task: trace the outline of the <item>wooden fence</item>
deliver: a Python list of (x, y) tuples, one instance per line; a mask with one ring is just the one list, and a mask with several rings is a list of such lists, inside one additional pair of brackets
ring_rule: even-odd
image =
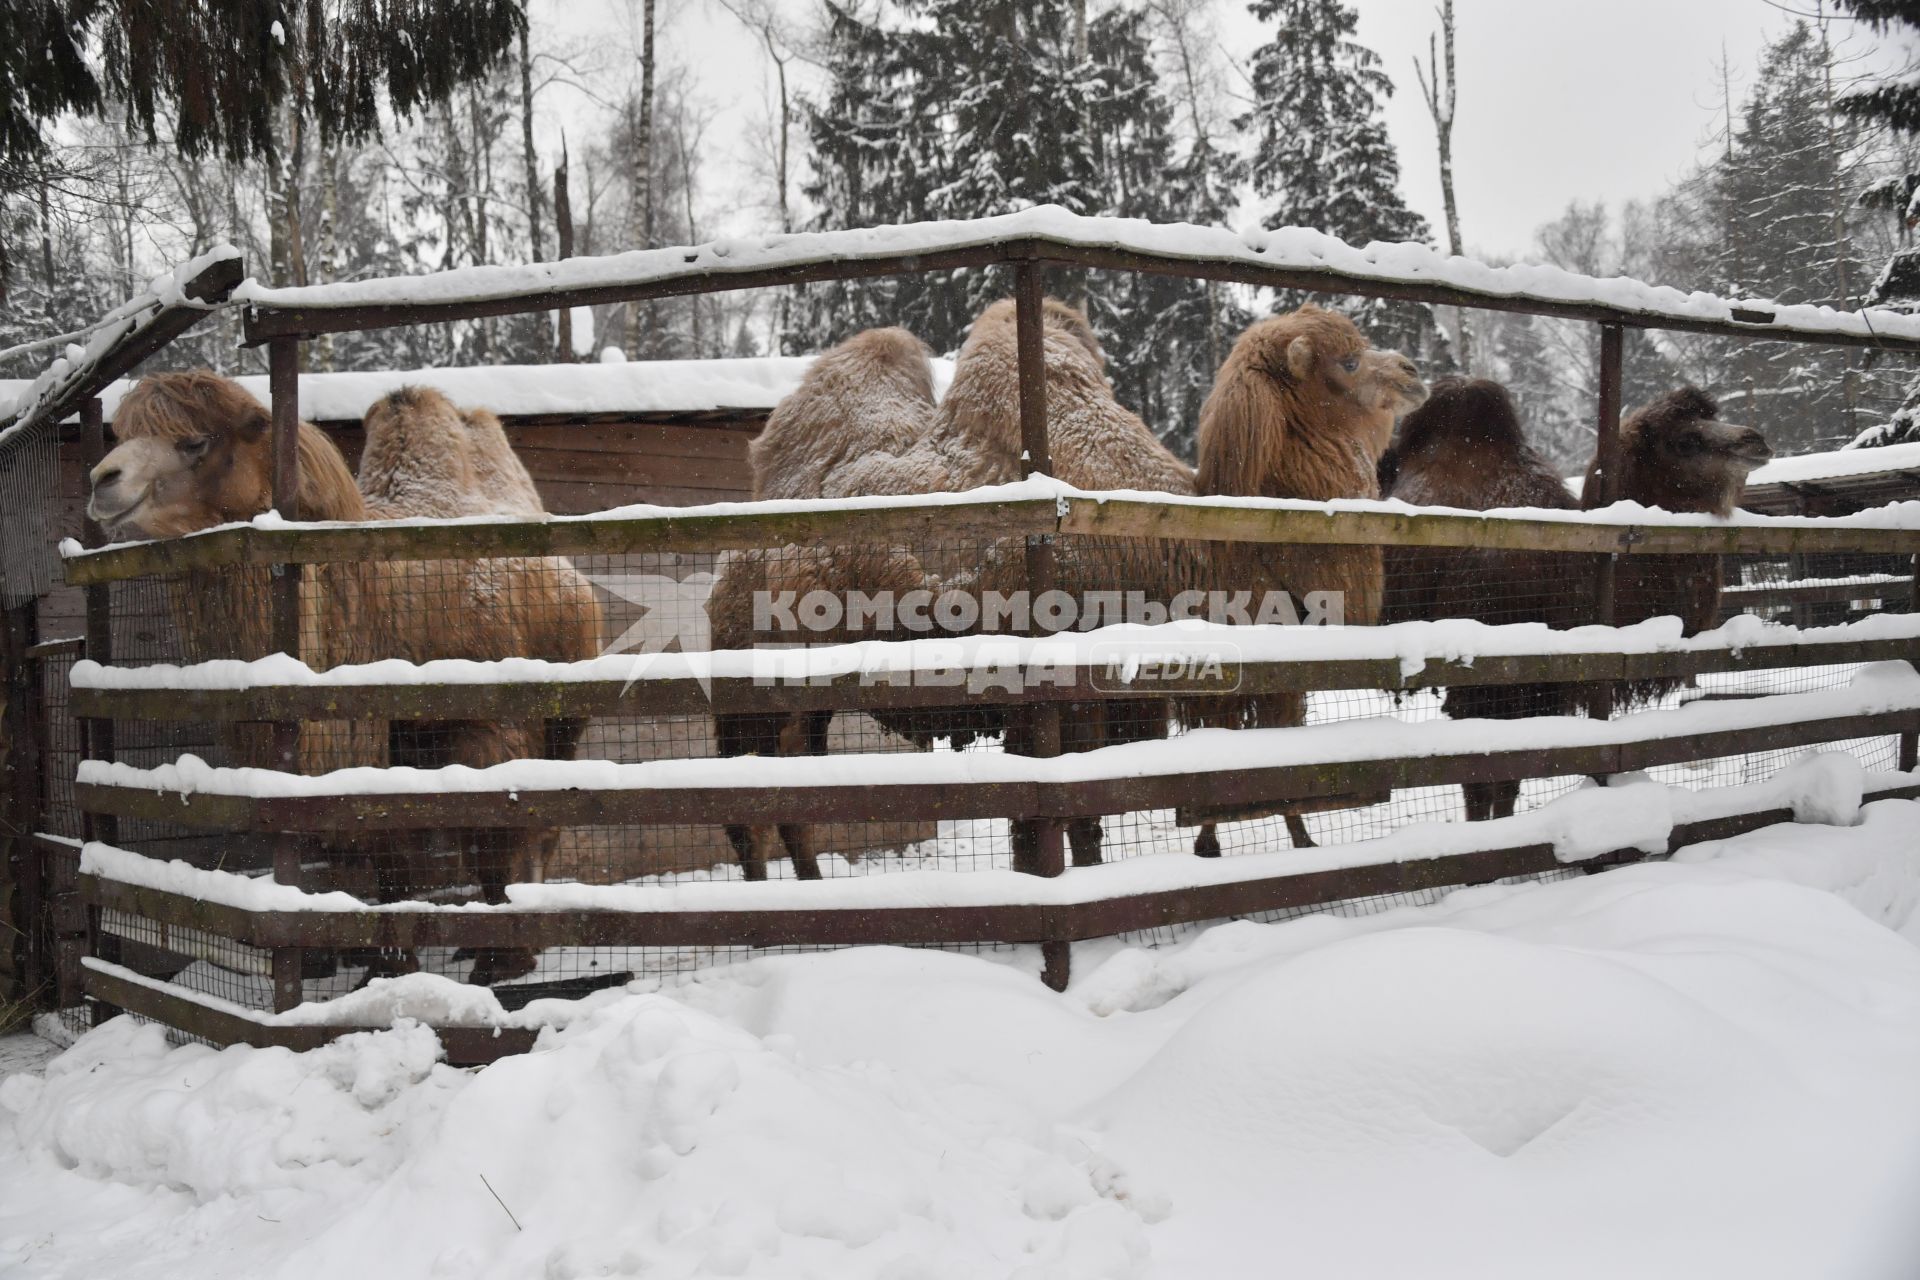
[[(808, 904), (681, 909), (487, 907), (461, 910), (258, 906), (233, 877), (187, 893), (107, 858), (72, 879), (100, 946), (86, 964), (63, 967), (65, 994), (145, 1014), (216, 1041), (304, 1046), (355, 1027), (286, 1017), (301, 1000), (304, 952), (355, 948), (1040, 943), (1050, 984), (1065, 985), (1072, 942), (1131, 930), (1549, 871), (1563, 865), (1551, 844), (1538, 841), (1312, 870), (1246, 874), (1196, 859), (1191, 882), (1139, 889), (1120, 865), (1067, 869), (1062, 829), (1071, 818), (1142, 810), (1274, 812), (1404, 787), (1592, 774), (1874, 736), (1899, 736), (1901, 770), (1913, 771), (1920, 700), (1831, 709), (1783, 694), (1756, 700), (1739, 726), (1659, 733), (1630, 718), (1547, 747), (1384, 752), (1350, 759), (1254, 763), (1230, 769), (1102, 773), (1098, 750), (1015, 777), (770, 785), (755, 782), (751, 757), (719, 762), (725, 785), (363, 792), (303, 784), (279, 794), (186, 787), (93, 768), (74, 789), (91, 840), (111, 849), (119, 819), (159, 819), (275, 840), (274, 881), (301, 890), (301, 833), (669, 822), (773, 823), (998, 816), (1022, 824), (1032, 837), (1017, 869), (1061, 888), (937, 906), (878, 905), (839, 885), (807, 885)], [(1869, 519), (1618, 520), (1603, 513), (1557, 518), (1408, 511), (1385, 506), (1086, 495), (1032, 478), (1008, 494), (593, 517), (362, 526), (252, 526), (84, 553), (68, 559), (68, 579), (89, 589), (88, 656), (112, 664), (104, 594), (116, 582), (238, 565), (271, 566), (274, 647), (297, 656), (302, 566), (369, 560), (618, 555), (836, 543), (913, 545), (960, 536), (1024, 542), (1030, 589), (1051, 585), (1055, 541), (1072, 537), (1549, 550), (1592, 557), (1602, 601), (1618, 556), (1920, 554), (1920, 528)], [(318, 334), (726, 289), (1003, 264), (1014, 273), (1023, 442), (1030, 478), (1049, 470), (1040, 320), (1044, 272), (1061, 267), (1136, 270), (1569, 316), (1602, 324), (1599, 452), (1605, 463), (1617, 448), (1622, 327), (1638, 325), (1920, 351), (1920, 339), (1796, 327), (1752, 308), (1714, 320), (1251, 262), (1094, 246), (1029, 234), (1006, 242), (728, 270), (688, 252), (688, 266), (612, 284), (483, 288), (447, 303), (330, 305), (254, 292), (246, 332), (269, 346), (276, 496), (295, 491), (299, 343)], [(1059, 756), (1067, 687), (1046, 683), (1021, 696), (844, 679), (775, 684), (722, 675), (709, 684), (641, 672), (636, 680), (528, 677), (476, 683), (256, 683), (226, 688), (88, 685), (73, 690), (73, 711), (89, 723), (88, 758), (112, 761), (115, 720), (269, 721), (288, 759), (306, 721), (349, 718), (695, 715), (732, 710), (859, 710), (970, 701), (1018, 707), (1034, 757)], [(1647, 651), (1527, 652), (1432, 662), (1413, 675), (1391, 656), (1249, 660), (1231, 672), (1242, 691), (1418, 688), (1455, 685), (1622, 680), (1914, 659), (1920, 640), (1903, 631)], [(273, 1014), (222, 1003), (116, 965), (101, 921), (112, 915), (233, 941), (270, 954)], [(1675, 826), (1675, 842), (1709, 838), (1792, 818), (1768, 803)], [(449, 1056), (473, 1061), (527, 1046), (527, 1029), (448, 1029)], [(1101, 699), (1164, 698), (1179, 687), (1102, 690)], [(1879, 780), (1876, 795), (1920, 795), (1920, 780)], [(73, 843), (43, 839), (47, 856), (73, 860)], [(1645, 856), (1624, 848), (1589, 862), (1596, 867)], [(1890, 597), (1912, 591), (1911, 577), (1877, 589)]]

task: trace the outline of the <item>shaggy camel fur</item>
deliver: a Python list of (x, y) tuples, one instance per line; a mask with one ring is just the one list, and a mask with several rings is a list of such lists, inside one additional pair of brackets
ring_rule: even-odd
[[(1423, 403), (1427, 392), (1413, 364), (1397, 352), (1373, 349), (1349, 318), (1309, 304), (1292, 313), (1260, 320), (1240, 335), (1201, 411), (1196, 488), (1200, 494), (1312, 499), (1377, 498), (1377, 462), (1388, 446), (1395, 419)], [(1298, 600), (1313, 592), (1338, 592), (1347, 625), (1371, 625), (1379, 619), (1383, 573), (1379, 547), (1235, 543), (1215, 547), (1211, 572), (1218, 587), (1251, 592), (1256, 603), (1269, 592), (1286, 591)], [(1302, 724), (1306, 704), (1298, 693), (1186, 700), (1180, 706), (1181, 721), (1192, 726), (1281, 727)], [(1219, 847), (1213, 824), (1205, 824), (1196, 841), (1195, 853), (1217, 857)], [(1288, 831), (1297, 847), (1312, 843), (1298, 814), (1287, 814)]]
[[(1405, 420), (1395, 452), (1398, 470), (1391, 496), (1419, 504), (1485, 509), (1504, 507), (1574, 508), (1576, 504), (1549, 465), (1526, 444), (1507, 393), (1494, 383), (1453, 381), (1440, 383), (1430, 404)], [(1388, 552), (1388, 621), (1460, 615), (1491, 623), (1533, 621), (1563, 629), (1594, 620), (1593, 587), (1598, 567), (1595, 557), (1540, 552), (1403, 548)], [(1751, 428), (1718, 422), (1714, 401), (1687, 386), (1632, 414), (1621, 427), (1621, 465), (1615, 497), (1672, 510), (1730, 515), (1749, 471), (1772, 456), (1764, 440)], [(1689, 635), (1716, 624), (1721, 564), (1718, 556), (1623, 557), (1615, 568), (1614, 625), (1628, 625), (1662, 615), (1678, 615)], [(1573, 714), (1585, 708), (1600, 687), (1588, 682), (1448, 689), (1444, 710), (1453, 718), (1504, 718)], [(1509, 816), (1514, 810), (1521, 783), (1508, 781), (1463, 786), (1469, 819)], [(1660, 679), (1613, 686), (1622, 704), (1645, 704), (1672, 692), (1681, 682)], [(1587, 492), (1599, 490), (1590, 467)]]
[[(901, 329), (861, 333), (817, 360), (802, 385), (779, 406), (752, 452), (756, 497), (895, 495), (962, 490), (1019, 479), (1021, 468), (1014, 305), (1007, 299), (991, 305), (975, 322), (961, 350), (952, 387), (936, 412), (925, 346)], [(1042, 311), (1053, 473), (1082, 487), (1192, 490), (1191, 474), (1138, 419), (1113, 400), (1098, 343), (1082, 314), (1050, 298)], [(715, 647), (731, 647), (751, 632), (751, 591), (894, 591), (993, 588), (1009, 592), (1024, 588), (1023, 542), (988, 547), (978, 568), (941, 578), (902, 547), (838, 548), (795, 556), (731, 558), (710, 602)], [(1062, 591), (1146, 589), (1158, 599), (1175, 578), (1160, 549), (1109, 538), (1058, 549), (1055, 580)], [(1119, 703), (1068, 707), (1063, 746), (1076, 750), (1165, 732), (1166, 707)], [(943, 736), (959, 743), (1006, 728), (1018, 750), (1021, 721), (978, 709), (935, 708), (874, 716), (883, 726), (922, 747)], [(759, 748), (821, 753), (830, 716), (720, 718), (723, 755)], [(1095, 817), (1070, 824), (1076, 863), (1097, 862), (1101, 824)], [(749, 875), (763, 874), (765, 838), (731, 830)], [(794, 826), (781, 831), (802, 875), (813, 871), (804, 831)], [(874, 638), (835, 633), (806, 637), (814, 642)], [(1182, 590), (1194, 580), (1192, 568), (1176, 577)]]
[[(1194, 475), (1137, 416), (1118, 402), (1106, 377), (1104, 354), (1084, 314), (1054, 298), (1043, 301), (1042, 326), (1050, 471), (1053, 476), (1081, 488), (1146, 490), (1185, 495), (1194, 493)], [(1020, 422), (1016, 308), (1011, 298), (992, 303), (974, 323), (960, 351), (935, 433), (909, 459), (933, 455), (944, 459), (961, 489), (1019, 480), (1023, 448)], [(1210, 581), (1210, 563), (1204, 548), (1181, 542), (1114, 538), (1059, 539), (1054, 550), (1055, 588), (1084, 603), (1092, 592), (1138, 592), (1165, 605), (1181, 592)], [(1157, 699), (1112, 700), (1066, 704), (1061, 711), (1062, 749), (1076, 751), (1166, 736), (1170, 707)], [(1025, 548), (1022, 540), (1006, 540), (989, 548), (982, 573), (983, 585), (1011, 593), (1025, 586)], [(1066, 824), (1075, 865), (1096, 865), (1101, 861), (1102, 820), (1083, 816)], [(1024, 716), (1008, 720), (1008, 750), (1027, 751)]]
[[(441, 658), (494, 659), (517, 656), (572, 660), (593, 656), (599, 640), (600, 610), (590, 587), (562, 560), (327, 564), (309, 568), (301, 582), (301, 656), (316, 668), (399, 657), (418, 662)], [(123, 401), (113, 421), (119, 445), (94, 469), (90, 514), (118, 536), (169, 537), (258, 514), (271, 506), (270, 420), (265, 408), (235, 384), (208, 371), (148, 376)], [(299, 424), (301, 471), (292, 519), (359, 521), (407, 516), (471, 514), (492, 508), (471, 490), (474, 471), (465, 424), (438, 393), (407, 390), (391, 395), (367, 414), (366, 493), (354, 483), (338, 450), (314, 426)], [(452, 722), (425, 734), (425, 726), (364, 721), (310, 724), (302, 731), (296, 768), (303, 773), (390, 762), (397, 750), (409, 763), (486, 765), (554, 748), (541, 725)], [(170, 581), (169, 600), (191, 660), (260, 657), (270, 649), (267, 569), (250, 567), (188, 574)], [(506, 883), (532, 874), (539, 841), (488, 833), (467, 837), (487, 900), (502, 902)], [(232, 743), (236, 763), (289, 767), (271, 756), (266, 737), (240, 725)], [(530, 954), (483, 953), (472, 980), (497, 981), (532, 966)], [(386, 892), (406, 874), (375, 853)]]
[[(1435, 383), (1428, 401), (1405, 419), (1380, 471), (1394, 476), (1384, 496), (1414, 504), (1480, 510), (1507, 508), (1576, 509), (1578, 504), (1555, 470), (1527, 441), (1507, 390), (1492, 381), (1448, 378)], [(1595, 565), (1589, 557), (1521, 550), (1396, 547), (1386, 548), (1383, 622), (1467, 618), (1491, 624), (1542, 622), (1562, 630), (1590, 620)], [(1575, 702), (1569, 685), (1543, 683), (1511, 686), (1465, 686), (1447, 689), (1443, 706), (1450, 719), (1508, 719), (1569, 714)], [(1521, 786), (1518, 780), (1462, 784), (1469, 820), (1511, 815)]]
[[(1762, 434), (1750, 427), (1718, 421), (1718, 404), (1703, 391), (1687, 385), (1635, 411), (1621, 424), (1618, 474), (1612, 498), (1675, 511), (1729, 516), (1738, 504), (1748, 474), (1773, 456)], [(1688, 635), (1716, 626), (1723, 575), (1718, 555), (1686, 556), (1623, 556), (1616, 565), (1613, 622), (1621, 627), (1663, 615), (1678, 615)], [(1644, 704), (1681, 687), (1678, 680), (1630, 682), (1623, 691), (1628, 701)], [(1599, 505), (1598, 458), (1588, 468), (1582, 504), (1590, 508)]]
[[(795, 391), (782, 400), (749, 450), (756, 499), (848, 496), (852, 493), (904, 494), (950, 488), (939, 471), (929, 489), (925, 458), (909, 465), (904, 456), (923, 440), (935, 421), (928, 348), (906, 330), (891, 328), (861, 332), (817, 358)], [(799, 598), (819, 589), (841, 597), (850, 589), (900, 596), (939, 584), (908, 548), (887, 546), (787, 547), (772, 551), (742, 551), (727, 555), (708, 601), (712, 648), (737, 650), (763, 643), (832, 643), (877, 638), (841, 627), (831, 632), (763, 633), (755, 628), (753, 603), (758, 593)], [(722, 757), (749, 754), (824, 754), (831, 713), (727, 713), (715, 717), (716, 749)], [(943, 736), (962, 746), (976, 734), (998, 732), (998, 719), (969, 709), (929, 708), (873, 715), (882, 726), (924, 750)], [(726, 831), (748, 879), (764, 879), (776, 829), (731, 824)], [(804, 824), (782, 824), (776, 831), (801, 879), (820, 874), (810, 832)]]

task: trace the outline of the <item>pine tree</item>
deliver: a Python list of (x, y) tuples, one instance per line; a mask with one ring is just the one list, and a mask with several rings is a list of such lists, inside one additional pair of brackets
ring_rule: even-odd
[[(1273, 38), (1254, 53), (1252, 67), (1253, 106), (1235, 122), (1253, 142), (1250, 174), (1255, 193), (1272, 201), (1262, 219), (1266, 227), (1308, 226), (1362, 247), (1369, 242), (1428, 241), (1431, 232), (1424, 218), (1407, 206), (1399, 192), (1399, 161), (1381, 115), (1381, 102), (1394, 88), (1375, 53), (1355, 39), (1357, 13), (1341, 0), (1253, 0), (1248, 9), (1259, 21), (1274, 23)], [(1450, 362), (1430, 309), (1422, 304), (1370, 300), (1344, 307), (1376, 343), (1404, 350), (1427, 366)], [(1281, 291), (1274, 300), (1274, 311), (1292, 310), (1306, 297), (1294, 291)]]

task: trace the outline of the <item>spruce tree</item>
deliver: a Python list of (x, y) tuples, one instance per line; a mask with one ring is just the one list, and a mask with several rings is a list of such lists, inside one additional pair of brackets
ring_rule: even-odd
[[(820, 98), (803, 102), (804, 122), (811, 148), (813, 177), (801, 190), (818, 212), (809, 229), (822, 230), (918, 222), (928, 218), (928, 198), (944, 168), (944, 145), (936, 114), (922, 116), (921, 107), (931, 102), (917, 69), (931, 56), (932, 35), (887, 28), (874, 18), (828, 0), (825, 33), (827, 88)], [(829, 281), (806, 287), (785, 338), (791, 354), (818, 351), (864, 329), (901, 324), (930, 339), (924, 329), (930, 308), (927, 299), (936, 282), (914, 275), (863, 281)]]
[[(1107, 202), (1096, 211), (1111, 216), (1214, 225), (1224, 223), (1233, 205), (1232, 159), (1219, 154), (1197, 124), (1183, 149), (1177, 134), (1174, 103), (1162, 89), (1146, 12), (1116, 8), (1090, 23), (1088, 47), (1092, 68), (1088, 123), (1094, 161)], [(1088, 314), (1115, 358), (1111, 373), (1118, 398), (1142, 416), (1178, 454), (1192, 457), (1199, 412), (1227, 349), (1249, 319), (1227, 291), (1202, 281), (1143, 273), (1093, 272), (1087, 292)]]
[[(1250, 174), (1255, 193), (1270, 201), (1262, 221), (1270, 230), (1295, 225), (1319, 230), (1360, 247), (1372, 242), (1428, 241), (1429, 224), (1400, 197), (1398, 158), (1381, 116), (1381, 103), (1394, 89), (1376, 54), (1356, 39), (1357, 13), (1341, 0), (1253, 0), (1248, 9), (1260, 21), (1273, 24), (1273, 37), (1253, 54), (1252, 68), (1253, 105), (1235, 123), (1252, 139)], [(1431, 310), (1423, 304), (1369, 300), (1342, 305), (1377, 344), (1400, 348), (1427, 366), (1448, 362)], [(1306, 295), (1282, 290), (1273, 301), (1276, 313), (1297, 307)]]
[[(1703, 181), (1705, 259), (1694, 282), (1724, 296), (1766, 298), (1782, 304), (1809, 303), (1850, 309), (1860, 304), (1869, 273), (1854, 251), (1856, 149), (1852, 126), (1829, 112), (1830, 53), (1817, 31), (1802, 21), (1768, 46), (1724, 153), (1709, 165)], [(1854, 412), (1862, 374), (1847, 351), (1800, 344), (1740, 342), (1726, 354), (1727, 385), (1719, 389), (1728, 411), (1764, 430), (1777, 448), (1796, 453), (1837, 446), (1857, 434)]]
[[(1867, 191), (1861, 201), (1868, 207), (1885, 208), (1901, 220), (1901, 242), (1866, 293), (1866, 303), (1920, 314), (1920, 248), (1910, 243), (1907, 232), (1920, 212), (1920, 174), (1905, 173)], [(1906, 134), (1920, 133), (1920, 81), (1904, 74), (1861, 85), (1838, 98), (1839, 111), (1864, 122), (1882, 123)], [(1868, 22), (1877, 32), (1920, 39), (1920, 0), (1837, 0), (1838, 4)], [(1852, 443), (1857, 447), (1920, 441), (1920, 381), (1919, 377), (1908, 385), (1903, 403), (1888, 423), (1865, 430)]]

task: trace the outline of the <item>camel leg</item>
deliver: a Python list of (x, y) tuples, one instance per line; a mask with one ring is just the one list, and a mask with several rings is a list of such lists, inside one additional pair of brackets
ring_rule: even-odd
[[(506, 886), (510, 881), (513, 861), (521, 851), (520, 833), (505, 829), (477, 829), (470, 833), (469, 844), (484, 900), (497, 905), (507, 901)], [(534, 953), (527, 948), (478, 948), (475, 952), (475, 965), (467, 981), (477, 985), (491, 985), (532, 972), (538, 966)]]
[(1221, 856), (1222, 848), (1216, 833), (1216, 823), (1206, 823), (1200, 829), (1194, 841), (1194, 854), (1199, 857), (1216, 858)]
[(1102, 819), (1098, 816), (1072, 818), (1068, 823), (1067, 834), (1072, 852), (1072, 862), (1075, 867), (1099, 866), (1102, 862)]
[(1317, 847), (1308, 830), (1303, 817), (1298, 814), (1289, 813), (1285, 815), (1285, 824), (1294, 848), (1301, 849)]
[(764, 881), (767, 875), (765, 855), (755, 834), (762, 829), (741, 824), (730, 824), (725, 827), (726, 835), (734, 851), (738, 865), (742, 868), (744, 879), (751, 881)]
[[(815, 711), (789, 720), (779, 734), (779, 755), (825, 756), (832, 713)], [(809, 824), (780, 824), (778, 831), (797, 878), (804, 880), (820, 880), (821, 873)]]

